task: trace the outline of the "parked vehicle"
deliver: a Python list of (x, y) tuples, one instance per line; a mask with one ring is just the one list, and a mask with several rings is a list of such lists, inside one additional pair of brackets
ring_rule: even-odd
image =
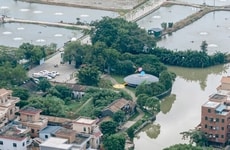
[(52, 74), (56, 74), (56, 76), (60, 75), (60, 73), (56, 71), (51, 71)]
[(42, 74), (38, 73), (34, 73), (33, 72), (32, 77), (37, 78), (42, 76)]

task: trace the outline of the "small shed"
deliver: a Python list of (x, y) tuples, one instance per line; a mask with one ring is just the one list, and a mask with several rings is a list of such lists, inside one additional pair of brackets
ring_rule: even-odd
[(160, 37), (162, 34), (163, 29), (159, 28), (152, 28), (148, 30), (148, 34), (150, 35), (154, 35), (154, 37)]

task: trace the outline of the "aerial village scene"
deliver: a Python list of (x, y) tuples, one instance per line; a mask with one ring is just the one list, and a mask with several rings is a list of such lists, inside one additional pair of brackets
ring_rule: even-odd
[(230, 149), (230, 24), (230, 0), (0, 0), (0, 150), (226, 150)]

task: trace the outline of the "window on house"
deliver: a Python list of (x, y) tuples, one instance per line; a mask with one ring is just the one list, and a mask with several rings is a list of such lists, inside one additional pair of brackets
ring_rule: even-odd
[(224, 127), (221, 127), (222, 130), (224, 130)]
[(48, 137), (48, 135), (45, 135), (46, 140)]
[(0, 141), (0, 145), (3, 145), (3, 141)]
[(31, 129), (31, 132), (34, 133), (34, 129)]
[(17, 144), (15, 143), (13, 143), (13, 147), (17, 147)]
[(83, 131), (86, 132), (86, 128), (84, 126)]
[(208, 118), (209, 117), (205, 116), (205, 120), (208, 120)]
[(219, 118), (216, 118), (216, 122), (219, 122)]
[(217, 138), (219, 138), (219, 135), (217, 134), (214, 136)]
[(10, 110), (10, 114), (13, 114), (13, 110), (11, 108)]
[(205, 128), (207, 128), (207, 124), (205, 124)]
[(25, 142), (23, 142), (22, 144), (23, 148), (25, 146)]
[(224, 123), (224, 119), (222, 119), (222, 123)]
[(221, 138), (224, 138), (224, 135), (221, 135)]
[(211, 109), (208, 109), (208, 113), (211, 113)]

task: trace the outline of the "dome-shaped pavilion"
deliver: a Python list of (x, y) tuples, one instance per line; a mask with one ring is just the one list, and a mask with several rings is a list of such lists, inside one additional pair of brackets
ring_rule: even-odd
[(149, 74), (145, 74), (145, 72), (143, 71), (139, 72), (141, 73), (132, 74), (125, 77), (124, 80), (127, 84), (127, 85), (135, 87), (143, 83), (148, 84), (155, 82), (158, 82), (159, 80), (159, 78), (153, 75)]

